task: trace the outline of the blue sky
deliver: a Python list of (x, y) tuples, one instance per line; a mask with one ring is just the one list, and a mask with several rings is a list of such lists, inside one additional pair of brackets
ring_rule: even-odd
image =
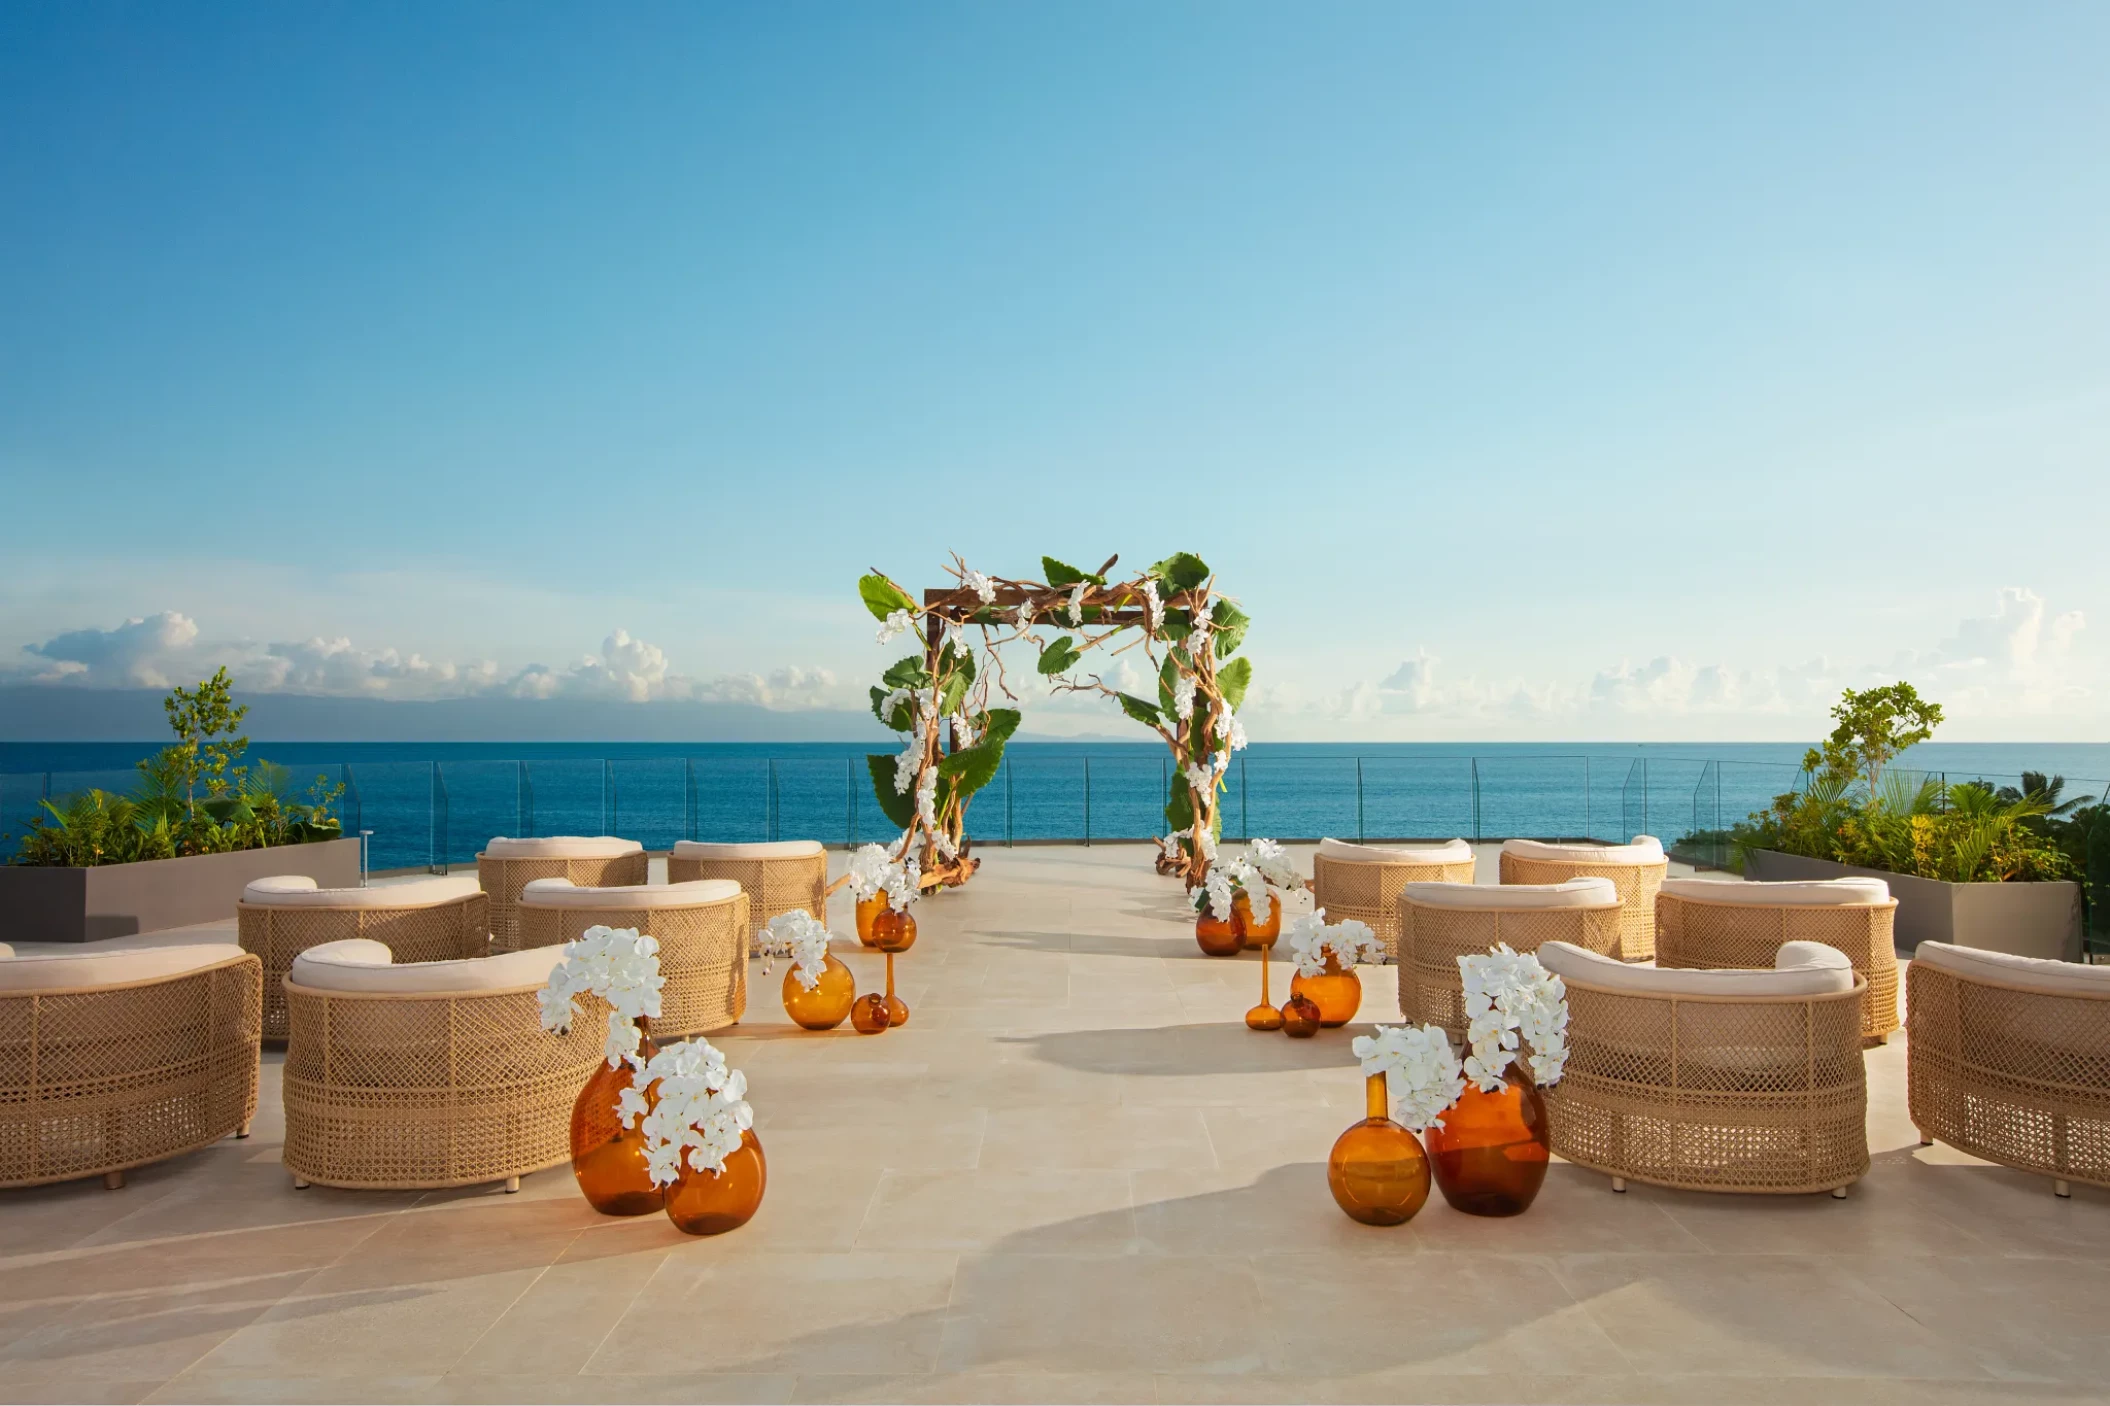
[[(2110, 7), (2094, 6), (935, 6), (58, 6), (0, 9), (0, 457), (10, 569), (0, 581), (0, 671), (69, 684), (152, 682), (225, 659), (252, 685), (407, 697), (503, 689), (723, 697), (805, 709), (852, 702), (885, 660), (853, 595), (864, 567), (931, 584), (948, 549), (989, 571), (1198, 549), (1254, 614), (1256, 736), (1802, 738), (1840, 686), (1906, 675), (1950, 703), (1953, 737), (2103, 739), (2110, 611), (2110, 131)], [(1106, 726), (1050, 706), (1046, 729)]]

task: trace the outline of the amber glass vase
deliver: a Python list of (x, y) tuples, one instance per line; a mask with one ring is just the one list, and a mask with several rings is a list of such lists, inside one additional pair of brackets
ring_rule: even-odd
[(676, 1180), (667, 1191), (665, 1201), (667, 1215), (677, 1228), (691, 1235), (715, 1235), (739, 1228), (752, 1218), (761, 1203), (766, 1185), (766, 1163), (760, 1142), (751, 1129), (743, 1132), (740, 1147), (728, 1156), (721, 1171), (697, 1171), (688, 1166), (685, 1156)]
[(799, 979), (796, 965), (786, 973), (782, 988), (782, 999), (787, 1015), (798, 1025), (809, 1030), (828, 1030), (840, 1025), (848, 1016), (857, 993), (853, 972), (833, 955), (828, 955), (817, 985), (809, 991)]
[(851, 1018), (853, 1028), (860, 1034), (884, 1033), (891, 1025), (890, 1009), (885, 994), (875, 992), (856, 999), (852, 1007)]
[(1282, 1029), (1290, 1038), (1310, 1038), (1316, 1035), (1321, 1023), (1321, 1013), (1318, 1006), (1306, 995), (1294, 991), (1281, 1009)]
[(1244, 949), (1244, 940), (1239, 931), (1235, 907), (1232, 918), (1220, 920), (1215, 918), (1206, 907), (1196, 911), (1195, 934), (1197, 943), (1203, 953), (1212, 956), (1235, 956)]
[[(643, 1134), (636, 1128), (625, 1128), (617, 1121), (616, 1106), (619, 1096), (634, 1083), (633, 1069), (627, 1064), (611, 1067), (603, 1059), (574, 1102), (569, 1134), (572, 1169), (582, 1192), (597, 1212), (624, 1217), (659, 1211), (664, 1203), (663, 1190), (650, 1179)], [(642, 1040), (637, 1058), (647, 1062), (657, 1051), (649, 1037)]]
[(873, 935), (873, 925), (878, 916), (890, 910), (890, 904), (886, 894), (881, 892), (868, 899), (857, 901), (855, 905), (855, 924), (857, 935), (861, 944), (868, 947), (878, 947)]
[(1328, 1159), (1328, 1184), (1339, 1207), (1354, 1220), (1368, 1225), (1389, 1226), (1401, 1224), (1414, 1216), (1426, 1202), (1432, 1182), (1429, 1161), (1415, 1134), (1390, 1118), (1385, 1076), (1381, 1074), (1366, 1078), (1366, 1118), (1345, 1131), (1335, 1143)]
[(1321, 1026), (1334, 1029), (1353, 1019), (1360, 1007), (1362, 992), (1360, 978), (1352, 968), (1344, 969), (1329, 948), (1325, 966), (1321, 974), (1311, 977), (1298, 974), (1292, 977), (1291, 994), (1307, 996), (1319, 1008)]
[(1245, 946), (1255, 948), (1270, 948), (1280, 935), (1285, 905), (1280, 895), (1274, 895), (1270, 907), (1268, 920), (1264, 923), (1256, 922), (1253, 913), (1253, 905), (1246, 891), (1242, 888), (1234, 895), (1233, 920)]
[(1550, 1156), (1548, 1119), (1542, 1097), (1527, 1074), (1513, 1064), (1501, 1089), (1487, 1094), (1469, 1082), (1459, 1101), (1424, 1134), (1437, 1185), (1452, 1208), (1470, 1214), (1494, 1217), (1518, 1215), (1531, 1205), (1545, 1180)]

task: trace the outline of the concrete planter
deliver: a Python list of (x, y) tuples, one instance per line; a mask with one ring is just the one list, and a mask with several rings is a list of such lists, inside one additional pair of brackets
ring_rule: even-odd
[(347, 887), (359, 884), (359, 840), (355, 838), (88, 868), (0, 866), (0, 942), (84, 942), (232, 918), (244, 887), (254, 879), (283, 874), (307, 874), (323, 887)]
[(2070, 881), (1955, 884), (1767, 850), (1754, 850), (1748, 856), (1744, 876), (1756, 880), (1818, 880), (1852, 876), (1886, 880), (1898, 905), (1895, 921), (1895, 945), (1907, 954), (1922, 941), (1932, 940), (2033, 957), (2073, 961), (2080, 956), (2080, 885)]

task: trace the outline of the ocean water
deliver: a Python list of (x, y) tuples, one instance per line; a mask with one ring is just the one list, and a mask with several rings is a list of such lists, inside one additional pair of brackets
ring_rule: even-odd
[[(681, 838), (733, 841), (812, 837), (834, 845), (893, 835), (870, 790), (863, 744), (494, 744), (258, 743), (249, 755), (282, 763), (304, 784), (319, 774), (347, 786), (341, 805), (348, 831), (371, 830), (370, 864), (382, 870), (469, 862), (491, 836), (617, 833), (662, 850)], [(1725, 828), (1795, 784), (1804, 744), (1255, 744), (1237, 756), (1227, 778), (1225, 836), (1502, 839), (1512, 837), (1623, 839), (1642, 832), (1673, 840), (1693, 830)], [(968, 831), (979, 842), (1136, 839), (1160, 834), (1169, 765), (1165, 749), (1148, 743), (1016, 743), (997, 779), (971, 802)], [(97, 787), (122, 792), (133, 783), (132, 764), (159, 743), (0, 743), (0, 853), (7, 853), (40, 798)], [(2070, 794), (2110, 790), (2110, 744), (1935, 744), (1918, 748), (1900, 764), (1961, 779), (2013, 782), (2025, 768), (2065, 774)]]

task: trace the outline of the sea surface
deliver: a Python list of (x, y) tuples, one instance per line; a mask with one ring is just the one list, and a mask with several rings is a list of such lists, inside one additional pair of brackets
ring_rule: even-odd
[[(834, 845), (895, 835), (871, 792), (864, 743), (753, 744), (255, 743), (248, 756), (285, 764), (303, 785), (319, 776), (345, 787), (341, 808), (348, 832), (370, 831), (370, 865), (377, 870), (467, 863), (492, 836), (615, 833), (663, 850), (680, 838), (733, 841), (812, 837)], [(1795, 784), (1805, 744), (1254, 744), (1236, 758), (1229, 774), (1223, 827), (1227, 838), (1624, 838), (1647, 832), (1671, 841), (1691, 831), (1725, 828)], [(1169, 755), (1154, 743), (1013, 743), (1002, 772), (970, 805), (968, 830), (978, 842), (1135, 839), (1162, 834)], [(0, 853), (8, 853), (40, 799), (95, 787), (122, 792), (134, 782), (132, 764), (162, 744), (0, 742)], [(2068, 795), (2110, 790), (2110, 744), (1931, 743), (1914, 750), (1900, 764), (1957, 779), (2014, 783), (2025, 768), (2066, 775)]]

